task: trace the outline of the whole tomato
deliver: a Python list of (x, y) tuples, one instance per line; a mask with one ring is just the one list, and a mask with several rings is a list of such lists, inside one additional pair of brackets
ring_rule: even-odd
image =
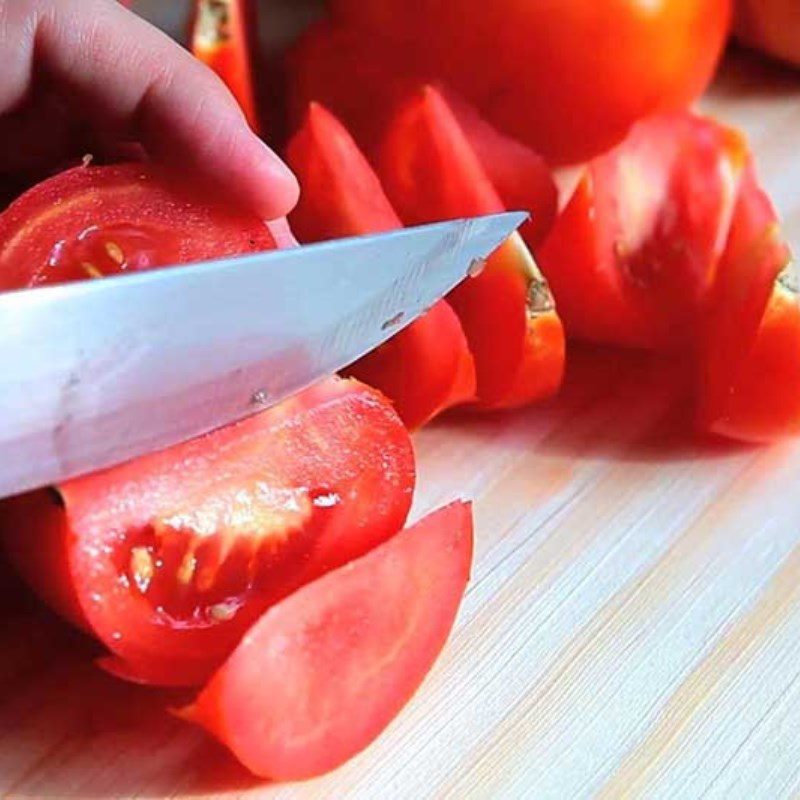
[(710, 81), (729, 32), (732, 0), (460, 0), (328, 0), (335, 17), (346, 26), (360, 29), (366, 37), (382, 39), (386, 58), (439, 77), (474, 103), (489, 120), (506, 133), (517, 137), (556, 164), (589, 158), (620, 140), (633, 122), (650, 113), (684, 106), (699, 95)]

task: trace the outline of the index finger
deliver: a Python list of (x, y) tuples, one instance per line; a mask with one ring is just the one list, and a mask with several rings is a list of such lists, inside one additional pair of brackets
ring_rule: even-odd
[(112, 0), (84, 0), (72, 3), (54, 3), (41, 0), (0, 0), (0, 34), (15, 42), (15, 53), (5, 77), (6, 89), (0, 92), (0, 112), (3, 98), (18, 89), (20, 96), (31, 86), (36, 72), (41, 72), (60, 91), (75, 98), (88, 115), (98, 115), (98, 126), (119, 127), (136, 138), (155, 161), (191, 170), (191, 175), (238, 197), (265, 220), (285, 216), (297, 202), (298, 184), (289, 169), (250, 129), (235, 100), (219, 78), (159, 30)]

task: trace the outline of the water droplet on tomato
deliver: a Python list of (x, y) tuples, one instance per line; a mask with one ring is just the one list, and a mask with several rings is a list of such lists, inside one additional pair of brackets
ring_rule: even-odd
[(317, 494), (312, 494), (312, 504), (318, 508), (333, 508), (341, 503), (341, 496), (336, 492), (329, 491)]

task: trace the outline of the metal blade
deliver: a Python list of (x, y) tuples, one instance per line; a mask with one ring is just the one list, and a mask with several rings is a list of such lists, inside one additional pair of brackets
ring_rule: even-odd
[(473, 261), (487, 256), (519, 226), (526, 215), (510, 213), (208, 263), (0, 295), (0, 498), (103, 468), (193, 437), (259, 411), (351, 363), (405, 326), (463, 279)]

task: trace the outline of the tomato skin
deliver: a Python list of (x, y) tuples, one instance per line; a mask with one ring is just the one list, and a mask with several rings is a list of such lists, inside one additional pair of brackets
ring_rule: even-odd
[[(4, 512), (21, 525), (3, 524), (17, 562), (28, 562), (23, 572), (45, 598), (51, 585), (70, 586), (87, 626), (121, 663), (114, 671), (176, 685), (197, 685), (219, 665), (262, 611), (306, 582), (365, 553), (400, 529), (409, 509), (414, 482), (414, 459), (409, 437), (395, 413), (380, 395), (357, 382), (331, 379), (263, 413), (193, 441), (60, 486), (64, 507), (59, 510), (24, 498), (8, 501)], [(36, 554), (40, 537), (52, 544), (52, 552), (69, 556), (45, 561)]]
[[(304, 243), (392, 230), (403, 227), (375, 173), (348, 132), (336, 118), (320, 105), (311, 103), (303, 125), (291, 140), (287, 149), (287, 161), (301, 182), (301, 200), (291, 217), (294, 229)], [(476, 391), (475, 367), (462, 326), (453, 310), (446, 301), (441, 301), (397, 335), (347, 369), (346, 373), (376, 387), (392, 400), (403, 421), (410, 430), (418, 428), (446, 409), (473, 399)]]
[(637, 124), (623, 143), (589, 164), (574, 194), (538, 253), (540, 265), (552, 288), (569, 336), (593, 342), (667, 351), (691, 347), (697, 335), (697, 325), (709, 297), (728, 232), (746, 147), (738, 134), (708, 119), (684, 112), (653, 117)]
[(255, 774), (277, 780), (301, 780), (331, 771), (371, 743), (410, 699), (434, 663), (449, 634), (468, 581), (472, 554), (472, 526), (470, 506), (460, 502), (434, 513), (368, 555), (308, 585), (262, 616), (191, 706), (178, 712), (183, 718), (199, 723), (224, 743), (245, 766)]
[[(411, 4), (402, 0), (382, 0), (366, 3), (355, 0), (329, 0), (338, 23), (376, 41), (375, 45), (396, 68), (422, 70), (426, 80), (442, 80), (466, 97), (496, 127), (533, 148), (552, 163), (573, 163), (596, 155), (621, 140), (633, 122), (652, 113), (685, 107), (703, 91), (713, 74), (729, 32), (732, 0), (610, 0), (600, 3), (595, 0), (500, 0), (490, 3), (479, 0), (424, 0)], [(326, 68), (337, 69), (339, 61)]]
[[(488, 260), (484, 271), (461, 284), (447, 297), (462, 322), (477, 368), (479, 406), (489, 409), (507, 406), (511, 393), (517, 406), (550, 396), (557, 390), (563, 377), (564, 339), (547, 285), (519, 234), (514, 234)], [(443, 95), (432, 87), (426, 87), (398, 108), (377, 157), (378, 171), (389, 198), (408, 225), (500, 212), (505, 207)], [(550, 374), (533, 376), (527, 365), (534, 361), (547, 366)], [(530, 335), (530, 329), (542, 324), (549, 328), (549, 336)], [(555, 347), (551, 357), (543, 358), (537, 346)], [(528, 376), (524, 385), (520, 383), (522, 375)]]
[[(101, 167), (81, 166), (62, 172), (27, 191), (0, 214), (0, 291), (83, 279), (130, 269), (143, 269), (274, 249), (276, 243), (263, 221), (227, 201), (208, 199), (205, 192), (148, 164), (134, 163)], [(90, 262), (95, 270), (82, 268), (89, 254), (98, 253), (102, 261)], [(116, 253), (127, 241), (135, 247), (133, 252)]]

